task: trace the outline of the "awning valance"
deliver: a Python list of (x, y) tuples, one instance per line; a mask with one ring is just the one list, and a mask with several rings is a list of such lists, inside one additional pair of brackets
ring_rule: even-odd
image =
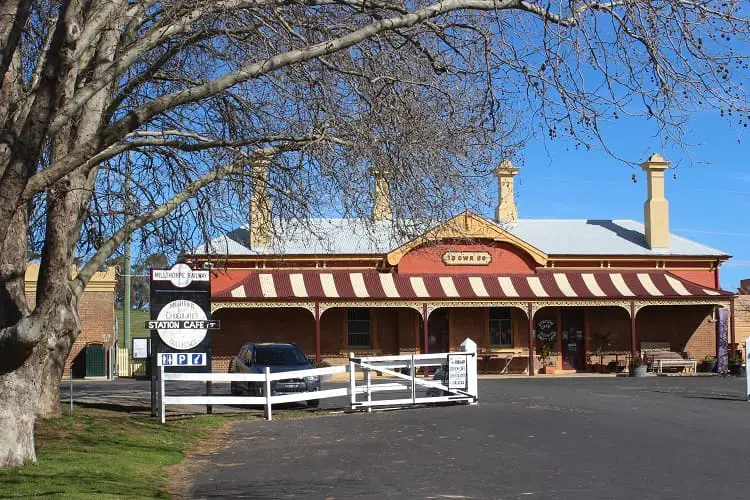
[(614, 270), (591, 271), (545, 270), (533, 275), (427, 275), (381, 273), (375, 270), (336, 270), (330, 269), (300, 270), (228, 269), (215, 272), (211, 296), (215, 300), (268, 300), (275, 301), (291, 299), (352, 300), (360, 299), (409, 300), (500, 300), (651, 299), (710, 299), (729, 298), (731, 294), (725, 291), (701, 286), (663, 270), (644, 271)]

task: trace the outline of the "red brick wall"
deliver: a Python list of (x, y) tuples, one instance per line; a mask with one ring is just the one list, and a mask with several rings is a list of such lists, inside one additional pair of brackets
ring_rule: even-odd
[(221, 320), (221, 329), (216, 331), (212, 332), (212, 371), (217, 372), (227, 372), (230, 360), (238, 353), (241, 346), (248, 342), (295, 342), (309, 356), (315, 356), (315, 323), (312, 313), (302, 308), (268, 308), (266, 309), (221, 309), (214, 312), (213, 318)]
[[(437, 244), (416, 249), (403, 256), (398, 265), (398, 269), (400, 273), (477, 274), (499, 274), (506, 273), (533, 274), (535, 269), (535, 263), (524, 251), (505, 243), (499, 243), (494, 245), (478, 244)], [(447, 265), (443, 263), (442, 256), (446, 251), (485, 251), (491, 254), (492, 260), (490, 264), (476, 266), (466, 265)]]
[(449, 325), (450, 345), (454, 348), (460, 344), (464, 339), (469, 338), (476, 342), (479, 348), (486, 348), (489, 344), (489, 313), (488, 308), (453, 308), (449, 310)]
[(701, 360), (707, 355), (716, 355), (716, 323), (711, 320), (713, 306), (652, 306), (641, 309), (636, 316), (636, 330), (638, 342), (649, 341), (670, 342), (670, 349), (677, 352), (686, 351), (695, 359)]
[[(88, 343), (103, 343), (106, 350), (110, 349), (114, 340), (115, 323), (114, 302), (114, 292), (84, 291), (79, 301), (78, 311), (81, 321), (81, 331), (76, 339), (66, 360), (64, 376), (68, 376), (71, 366), (76, 358), (80, 355)], [(76, 371), (75, 376), (80, 377), (85, 376), (85, 360), (80, 360), (76, 365)], [(27, 301), (32, 310), (35, 306), (35, 295), (27, 293)]]
[(629, 313), (625, 309), (617, 307), (589, 307), (586, 312), (589, 329), (587, 343), (589, 352), (596, 350), (596, 338), (597, 334), (609, 334), (608, 340), (612, 344), (604, 350), (609, 351), (622, 351), (629, 352), (631, 347), (631, 322)]
[(399, 350), (410, 351), (414, 351), (419, 350), (421, 333), (423, 328), (420, 314), (412, 308), (398, 308), (397, 313), (398, 339)]
[(716, 288), (716, 270), (702, 269), (667, 269), (668, 271), (677, 276), (700, 285), (712, 288)]

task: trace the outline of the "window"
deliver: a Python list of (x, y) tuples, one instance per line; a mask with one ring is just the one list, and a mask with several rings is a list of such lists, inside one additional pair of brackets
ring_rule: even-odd
[(490, 345), (495, 346), (513, 346), (513, 333), (512, 328), (511, 313), (509, 308), (490, 308), (490, 319), (489, 323), (490, 337)]
[(348, 309), (348, 319), (347, 323), (348, 331), (348, 345), (358, 347), (370, 347), (370, 310), (362, 308)]
[(308, 364), (308, 361), (300, 349), (295, 346), (264, 345), (256, 346), (255, 353), (255, 363), (264, 366), (271, 366), (286, 365), (292, 366)]

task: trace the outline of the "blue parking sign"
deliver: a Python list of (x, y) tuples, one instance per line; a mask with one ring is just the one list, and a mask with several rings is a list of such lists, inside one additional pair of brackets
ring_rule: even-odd
[(177, 354), (177, 365), (188, 365), (188, 354)]

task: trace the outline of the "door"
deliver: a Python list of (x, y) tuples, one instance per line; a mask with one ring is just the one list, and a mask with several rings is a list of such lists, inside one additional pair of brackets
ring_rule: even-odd
[(570, 370), (585, 370), (584, 318), (583, 308), (563, 308), (561, 311), (561, 343), (562, 347), (561, 352), (563, 360), (563, 369)]
[(428, 322), (428, 327), (429, 353), (448, 352), (449, 346), (449, 313), (448, 309), (437, 309), (431, 313)]

